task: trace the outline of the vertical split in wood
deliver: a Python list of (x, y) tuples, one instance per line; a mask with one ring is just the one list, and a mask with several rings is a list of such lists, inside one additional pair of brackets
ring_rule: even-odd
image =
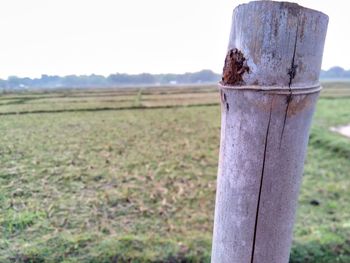
[(295, 38), (295, 42), (294, 47), (292, 60), (290, 69), (288, 69), (289, 81), (288, 86), (289, 90), (289, 94), (287, 97), (287, 101), (286, 99), (287, 104), (284, 116), (282, 132), (281, 131), (280, 146), (281, 148), (283, 136), (286, 123), (287, 119), (288, 111), (290, 103), (291, 102), (293, 97), (291, 85), (292, 85), (292, 82), (296, 74), (297, 65), (295, 65), (295, 57), (297, 45), (298, 34), (299, 24), (297, 24), (297, 26)]
[(222, 82), (220, 83), (222, 108), (220, 151), (212, 255), (212, 263), (287, 263), (289, 258), (293, 226), (298, 194), (301, 180), (310, 124), (318, 96), (319, 76), (328, 21), (328, 17), (320, 12), (302, 7), (294, 3), (267, 1), (255, 1), (237, 7), (233, 13), (233, 20), (227, 56), (225, 62)]
[(261, 196), (262, 191), (264, 174), (265, 168), (266, 157), (269, 134), (270, 126), (271, 123), (272, 109), (274, 97), (272, 97), (272, 98), (269, 117), (266, 131), (266, 135), (264, 145), (264, 149), (263, 162), (262, 166), (260, 183), (258, 197), (256, 213), (254, 230), (253, 241), (252, 251), (251, 258), (251, 263), (255, 262), (254, 261), (255, 244), (256, 240), (257, 226), (258, 225), (259, 213), (260, 204)]

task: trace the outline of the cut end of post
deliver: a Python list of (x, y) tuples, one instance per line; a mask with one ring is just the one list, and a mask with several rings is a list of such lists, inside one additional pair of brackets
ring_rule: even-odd
[(298, 12), (299, 9), (309, 10), (310, 11), (319, 13), (323, 15), (329, 19), (328, 15), (320, 11), (310, 8), (305, 7), (298, 4), (298, 3), (283, 1), (264, 0), (256, 0), (254, 1), (249, 1), (248, 3), (244, 3), (237, 6), (234, 10), (246, 5), (254, 4), (259, 3), (267, 3), (273, 5), (278, 5), (282, 8), (280, 9), (284, 9), (286, 8), (291, 10), (292, 11)]
[(221, 85), (228, 86), (275, 86), (288, 88), (307, 86), (314, 86), (319, 84), (319, 75), (321, 67), (324, 44), (328, 22), (328, 16), (318, 11), (301, 6), (295, 3), (268, 1), (254, 1), (240, 5), (234, 9), (228, 52), (225, 61)]

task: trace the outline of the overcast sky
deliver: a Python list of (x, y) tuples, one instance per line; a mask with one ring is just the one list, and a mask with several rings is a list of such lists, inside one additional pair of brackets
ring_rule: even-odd
[[(232, 11), (235, 6), (248, 1), (216, 0), (49, 0), (0, 0), (0, 78), (6, 78), (11, 75), (35, 77), (45, 74), (53, 75), (86, 74), (95, 73), (105, 75), (116, 72), (131, 73), (149, 72), (154, 73), (179, 73), (197, 71), (203, 69), (211, 69), (217, 72), (221, 72), (228, 42)], [(297, 0), (299, 4), (322, 11), (330, 16), (330, 21), (323, 62), (323, 69), (338, 65), (350, 70), (350, 1), (340, 0), (325, 1), (315, 0)]]

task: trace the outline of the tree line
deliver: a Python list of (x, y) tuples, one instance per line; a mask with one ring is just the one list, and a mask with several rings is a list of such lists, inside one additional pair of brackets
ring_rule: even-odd
[[(221, 75), (209, 70), (203, 70), (201, 71), (192, 73), (176, 74), (151, 74), (147, 73), (137, 74), (124, 74), (120, 73), (112, 74), (106, 77), (105, 76), (93, 74), (89, 75), (79, 75), (57, 76), (43, 75), (39, 78), (34, 78), (11, 76), (6, 79), (7, 80), (0, 79), (0, 90), (24, 89), (35, 88), (73, 88), (96, 87), (114, 87), (118, 86), (153, 85), (165, 85), (188, 84), (199, 84), (216, 83), (221, 79)], [(350, 79), (350, 70), (345, 70), (340, 67), (334, 67), (326, 71), (322, 70), (320, 75), (321, 79)]]
[(220, 81), (220, 75), (210, 70), (203, 70), (201, 71), (192, 73), (176, 74), (151, 74), (147, 73), (137, 74), (124, 74), (120, 73), (112, 74), (106, 77), (105, 76), (93, 74), (89, 75), (81, 75), (55, 76), (43, 75), (39, 78), (21, 78), (13, 75), (6, 80), (0, 80), (0, 88), (5, 89), (45, 88), (69, 88), (100, 87), (128, 86), (143, 85), (164, 85), (187, 84), (214, 83)]
[(321, 76), (320, 74), (321, 79), (350, 79), (350, 70), (345, 70), (341, 67), (335, 66), (337, 67), (333, 67), (326, 71), (324, 70), (321, 71)]

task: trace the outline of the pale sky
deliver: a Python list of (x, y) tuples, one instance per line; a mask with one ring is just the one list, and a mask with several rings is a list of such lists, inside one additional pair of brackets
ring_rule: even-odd
[[(221, 73), (229, 37), (233, 7), (248, 1), (216, 0), (53, 0), (0, 0), (0, 79), (13, 75), (24, 77), (37, 77), (41, 75), (98, 74), (107, 75), (118, 72), (125, 73), (181, 73), (209, 69)], [(322, 11), (330, 16), (330, 21), (323, 60), (323, 70), (338, 65), (350, 70), (350, 1), (342, 0), (295, 0), (301, 5)]]

